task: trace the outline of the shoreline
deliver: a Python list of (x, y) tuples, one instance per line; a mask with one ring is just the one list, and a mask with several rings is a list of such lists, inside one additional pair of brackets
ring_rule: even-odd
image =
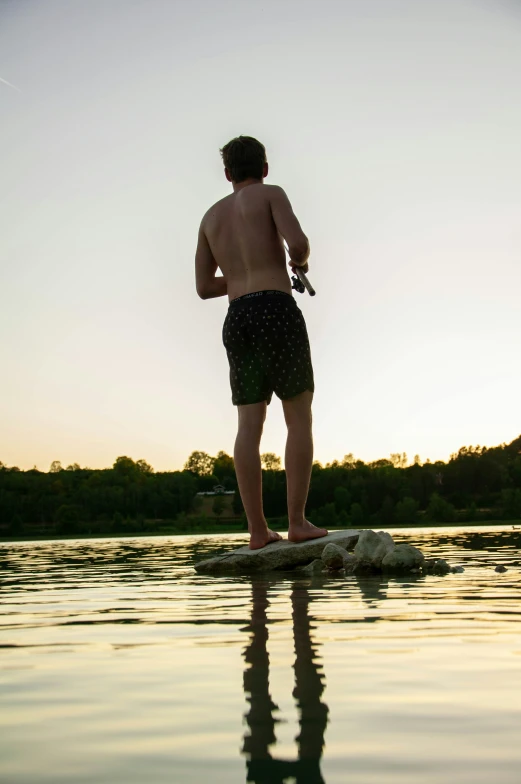
[[(100, 539), (128, 539), (200, 535), (219, 535), (238, 534), (246, 537), (249, 533), (244, 530), (239, 530), (235, 527), (228, 527), (224, 526), (221, 528), (209, 527), (205, 529), (195, 529), (190, 530), (137, 532), (59, 534), (36, 536), (0, 537), (0, 544), (4, 544), (20, 542), (37, 542)], [(415, 524), (403, 524), (395, 523), (387, 525), (377, 525), (376, 528), (383, 530), (403, 530), (440, 529), (463, 528), (468, 529), (489, 526), (502, 527), (507, 531), (521, 533), (521, 520), (504, 521), (491, 520), (485, 521), (439, 523), (432, 521)], [(357, 526), (357, 530), (376, 530), (374, 525)], [(343, 528), (331, 527), (330, 532), (344, 530)], [(279, 532), (286, 530), (278, 528)]]

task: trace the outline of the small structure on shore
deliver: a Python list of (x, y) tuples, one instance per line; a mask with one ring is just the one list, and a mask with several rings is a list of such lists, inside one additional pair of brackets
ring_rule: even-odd
[(236, 491), (232, 490), (226, 490), (224, 485), (217, 484), (219, 485), (214, 485), (212, 491), (201, 491), (196, 494), (198, 496), (206, 496), (227, 495), (234, 495)]

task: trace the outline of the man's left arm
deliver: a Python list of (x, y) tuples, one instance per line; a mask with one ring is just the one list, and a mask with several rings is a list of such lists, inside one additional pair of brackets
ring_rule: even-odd
[(213, 298), (227, 295), (227, 284), (224, 276), (216, 277), (216, 273), (218, 266), (211, 251), (208, 241), (204, 232), (202, 223), (199, 231), (195, 262), (196, 290), (200, 298), (205, 299)]

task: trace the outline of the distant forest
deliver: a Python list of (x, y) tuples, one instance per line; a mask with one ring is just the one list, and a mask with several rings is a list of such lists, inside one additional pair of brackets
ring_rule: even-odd
[[(145, 461), (122, 456), (108, 469), (81, 468), (77, 463), (63, 468), (57, 460), (46, 473), (35, 469), (25, 471), (0, 463), (0, 536), (9, 537), (84, 533), (89, 534), (203, 531), (221, 528), (245, 530), (246, 523), (238, 491), (228, 507), (218, 493), (214, 498), (211, 516), (201, 514), (202, 500), (198, 493), (212, 491), (217, 484), (230, 491), (237, 488), (233, 459), (222, 451), (214, 458), (203, 452), (192, 452), (182, 471), (157, 472)], [(410, 465), (405, 454), (392, 454), (389, 458), (366, 463), (348, 454), (341, 460), (326, 464), (314, 463), (307, 509), (309, 518), (316, 524), (357, 527), (517, 520), (521, 518), (521, 436), (511, 443), (493, 447), (463, 447), (446, 462), (421, 462), (417, 456)], [(262, 457), (265, 513), (272, 525), (286, 525), (285, 473), (277, 456), (267, 452)]]

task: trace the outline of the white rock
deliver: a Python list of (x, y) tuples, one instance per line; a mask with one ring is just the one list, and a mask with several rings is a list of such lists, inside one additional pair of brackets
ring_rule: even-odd
[(371, 530), (365, 530), (360, 532), (359, 538), (354, 550), (354, 554), (360, 565), (366, 564), (376, 568), (380, 568), (385, 557), (388, 553), (392, 552), (395, 547), (394, 541), (389, 533), (385, 532), (375, 532)]
[(420, 550), (408, 544), (399, 544), (391, 551), (386, 554), (382, 561), (382, 569), (386, 572), (408, 572), (422, 565), (424, 557)]

